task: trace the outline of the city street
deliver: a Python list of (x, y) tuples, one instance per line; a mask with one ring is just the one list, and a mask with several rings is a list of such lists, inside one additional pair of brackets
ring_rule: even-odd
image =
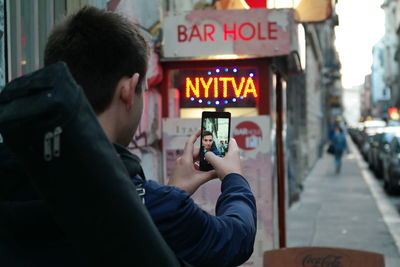
[(339, 247), (363, 250), (384, 254), (386, 266), (391, 267), (400, 267), (400, 217), (399, 213), (400, 203), (400, 196), (388, 196), (382, 188), (381, 181), (376, 179), (362, 158), (353, 142), (347, 137), (351, 153), (344, 155), (342, 171), (339, 175), (334, 174), (333, 157), (325, 153), (318, 161), (304, 182), (304, 189), (300, 196), (300, 200), (292, 205), (287, 214), (287, 247), (308, 246), (318, 246)]
[[(99, 265), (179, 266), (178, 260), (194, 266), (252, 266), (291, 267), (292, 263), (274, 262), (263, 254), (276, 249), (286, 241), (285, 247), (307, 247), (305, 257), (295, 259), (304, 266), (327, 267), (359, 266), (353, 257), (345, 263), (329, 262), (308, 253), (308, 247), (334, 247), (373, 252), (362, 253), (361, 261), (381, 265), (383, 254), (387, 267), (400, 267), (400, 195), (390, 195), (400, 190), (400, 0), (273, 0), (174, 0), (142, 1), (100, 0), (0, 0), (0, 267), (82, 265), (99, 262)], [(337, 157), (344, 151), (341, 173)], [(369, 259), (366, 254), (376, 256), (378, 264)]]

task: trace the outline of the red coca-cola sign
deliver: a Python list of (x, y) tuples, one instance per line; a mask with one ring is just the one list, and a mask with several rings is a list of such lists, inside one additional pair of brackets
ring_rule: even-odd
[(262, 132), (259, 126), (255, 123), (251, 121), (243, 121), (237, 125), (233, 131), (233, 136), (237, 142), (238, 145), (241, 149), (246, 150), (252, 150), (256, 148), (261, 144), (262, 140)]

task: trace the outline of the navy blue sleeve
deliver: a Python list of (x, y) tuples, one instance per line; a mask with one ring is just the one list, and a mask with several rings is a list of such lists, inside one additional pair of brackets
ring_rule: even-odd
[(256, 203), (248, 183), (240, 174), (229, 174), (223, 179), (221, 187), (221, 193), (216, 206), (216, 216), (209, 214), (196, 205), (186, 192), (175, 187), (161, 185), (151, 181), (146, 183), (146, 205), (154, 221), (164, 238), (177, 255), (177, 256), (196, 266), (237, 266), (246, 261), (252, 255), (256, 231)]

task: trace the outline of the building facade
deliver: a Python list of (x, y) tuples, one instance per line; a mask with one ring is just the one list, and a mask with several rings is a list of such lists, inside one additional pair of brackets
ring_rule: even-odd
[(387, 109), (391, 106), (395, 107), (399, 107), (400, 102), (400, 81), (398, 56), (399, 38), (397, 33), (398, 25), (398, 0), (385, 0), (381, 6), (384, 10), (385, 16), (385, 32), (384, 36), (382, 40), (384, 48), (384, 58), (383, 62), (384, 68), (384, 73), (383, 77), (385, 86), (390, 92), (389, 98), (386, 96), (391, 101), (385, 106), (384, 104), (384, 114), (387, 114)]
[(334, 43), (335, 39), (334, 29), (338, 24), (338, 18), (334, 10), (331, 17), (324, 21), (316, 23), (303, 23), (305, 42), (305, 49), (304, 72), (300, 75), (288, 76), (288, 90), (287, 94), (288, 100), (288, 148), (290, 156), (291, 167), (293, 174), (293, 178), (289, 180), (291, 183), (290, 193), (293, 200), (297, 198), (302, 186), (303, 180), (322, 154), (324, 150), (324, 146), (328, 140), (329, 122), (342, 115), (342, 91), (340, 71), (341, 67)]
[(371, 94), (372, 80), (371, 76), (373, 75), (369, 74), (365, 76), (365, 80), (363, 85), (360, 91), (360, 102), (361, 104), (360, 109), (360, 113), (361, 115), (359, 119), (364, 120), (372, 114)]
[(371, 69), (371, 101), (372, 107), (370, 115), (374, 117), (381, 118), (386, 118), (387, 112), (386, 112), (389, 107), (390, 103), (389, 102), (391, 98), (391, 91), (386, 82), (388, 77), (389, 77), (386, 72), (391, 64), (386, 63), (390, 60), (386, 55), (387, 48), (383, 39), (374, 46), (372, 51), (373, 55), (373, 63)]
[[(162, 77), (159, 55), (162, 35), (163, 14), (170, 12), (215, 9), (244, 9), (242, 1), (236, 0), (213, 1), (209, 0), (200, 1), (192, 0), (188, 1), (174, 0), (167, 1), (151, 0), (43, 0), (34, 1), (17, 0), (0, 0), (0, 30), (6, 26), (1, 37), (0, 48), (3, 52), (0, 58), (0, 86), (15, 78), (43, 67), (43, 55), (47, 37), (52, 28), (64, 15), (69, 14), (86, 5), (91, 5), (121, 13), (139, 25), (145, 36), (149, 39), (152, 50), (148, 78), (150, 89), (145, 94), (145, 115), (136, 134), (128, 148), (142, 158), (144, 168), (147, 172), (147, 177), (163, 183), (163, 176), (160, 144), (161, 140), (162, 97), (159, 88)], [(335, 38), (334, 29), (338, 24), (338, 18), (334, 11), (327, 20), (316, 23), (305, 23), (299, 24), (302, 33), (300, 43), (304, 43), (303, 51), (299, 51), (303, 73), (290, 73), (284, 77), (286, 88), (285, 94), (286, 104), (286, 146), (287, 172), (289, 199), (294, 200), (298, 197), (304, 179), (322, 153), (328, 136), (328, 122), (342, 113), (342, 92), (340, 78), (340, 65), (334, 44)], [(254, 115), (254, 110), (246, 112), (247, 116)]]

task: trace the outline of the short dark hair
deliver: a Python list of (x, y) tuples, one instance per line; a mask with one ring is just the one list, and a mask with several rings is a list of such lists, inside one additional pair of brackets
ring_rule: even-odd
[(68, 16), (52, 30), (47, 42), (45, 50), (45, 66), (49, 65), (59, 61), (64, 61), (68, 66), (74, 78), (83, 89), (88, 99), (96, 113), (99, 114), (106, 110), (110, 104), (117, 85), (121, 78), (126, 76), (130, 77), (135, 73), (139, 73), (140, 77), (136, 92), (139, 95), (142, 91), (142, 84), (146, 74), (147, 64), (148, 47), (144, 38), (139, 32), (137, 27), (127, 19), (118, 14), (91, 6), (85, 6), (76, 13)]
[(212, 132), (206, 130), (206, 131), (203, 132), (203, 138), (205, 136), (209, 136), (209, 135), (213, 136)]

